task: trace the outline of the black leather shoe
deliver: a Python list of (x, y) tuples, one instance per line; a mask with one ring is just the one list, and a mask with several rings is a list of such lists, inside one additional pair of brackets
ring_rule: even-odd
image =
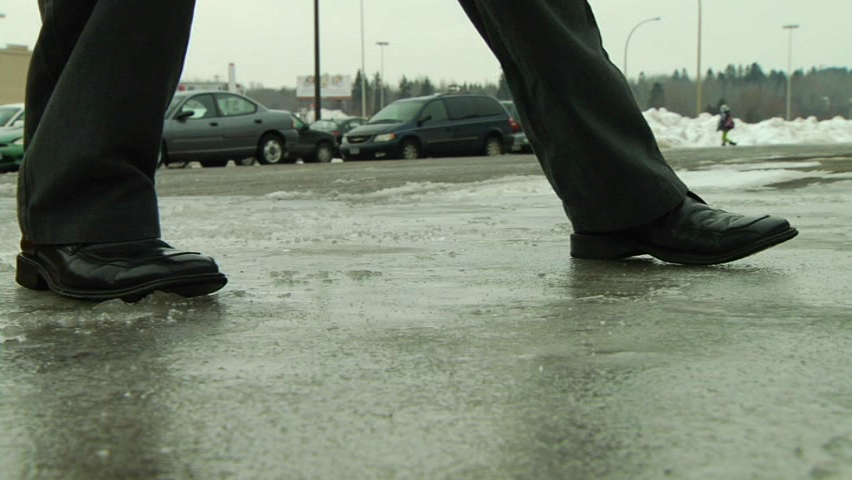
[(791, 239), (799, 233), (786, 220), (767, 216), (746, 216), (730, 213), (709, 207), (697, 198), (689, 194), (678, 208), (648, 225), (609, 233), (576, 233), (571, 235), (571, 255), (576, 258), (593, 259), (615, 259), (647, 254), (666, 262), (696, 265), (710, 265), (728, 262), (742, 258)]
[(22, 242), (22, 251), (17, 258), (16, 282), (24, 287), (37, 290), (50, 290), (61, 295), (74, 298), (100, 301), (119, 298), (128, 301), (136, 301), (155, 290), (174, 293), (187, 297), (209, 294), (221, 288), (228, 282), (213, 259), (198, 253), (178, 251), (158, 238), (137, 241), (110, 243), (74, 245), (38, 245)]

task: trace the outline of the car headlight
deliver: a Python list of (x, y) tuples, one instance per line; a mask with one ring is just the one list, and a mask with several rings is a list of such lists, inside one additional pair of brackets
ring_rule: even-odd
[(394, 140), (397, 136), (395, 133), (389, 133), (387, 134), (381, 134), (376, 136), (374, 140), (376, 142), (386, 142)]
[(13, 145), (23, 146), (24, 142), (24, 138), (22, 137), (18, 139), (17, 139), (12, 142)]

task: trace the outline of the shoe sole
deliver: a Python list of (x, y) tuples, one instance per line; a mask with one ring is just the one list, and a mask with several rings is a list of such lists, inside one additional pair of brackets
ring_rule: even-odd
[(107, 290), (83, 290), (67, 287), (53, 279), (47, 270), (41, 266), (38, 262), (19, 254), (17, 259), (16, 282), (23, 287), (34, 290), (49, 290), (62, 296), (81, 300), (102, 301), (120, 299), (129, 302), (135, 302), (156, 291), (174, 293), (187, 298), (209, 294), (219, 290), (226, 285), (227, 279), (224, 274), (217, 273), (177, 276), (153, 281), (123, 289)]
[(737, 249), (727, 252), (715, 254), (699, 254), (669, 250), (634, 242), (618, 240), (597, 235), (577, 234), (571, 234), (571, 254), (573, 258), (604, 260), (613, 260), (647, 254), (665, 262), (689, 265), (712, 265), (730, 262), (746, 257), (794, 238), (799, 233), (794, 227), (761, 239)]

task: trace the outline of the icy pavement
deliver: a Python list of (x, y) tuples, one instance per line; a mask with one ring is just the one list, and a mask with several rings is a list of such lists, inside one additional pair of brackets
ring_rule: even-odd
[(214, 296), (189, 300), (157, 294), (135, 304), (73, 302), (13, 285), (18, 234), (14, 218), (14, 175), (0, 177), (0, 277), (0, 447), (0, 478), (574, 478), (578, 479), (851, 478), (852, 470), (852, 388), (849, 383), (852, 336), (849, 327), (852, 229), (852, 148), (674, 151), (669, 156), (685, 180), (716, 206), (733, 211), (785, 215), (802, 233), (793, 241), (731, 265), (703, 268), (666, 265), (644, 258), (621, 262), (571, 261), (566, 244), (571, 227), (530, 157), (160, 171), (163, 236), (177, 245), (213, 255), (229, 277), (229, 286)]

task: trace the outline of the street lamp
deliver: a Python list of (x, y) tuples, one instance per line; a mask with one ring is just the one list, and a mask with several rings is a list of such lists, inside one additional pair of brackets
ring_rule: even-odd
[(661, 20), (661, 17), (654, 17), (642, 21), (635, 25), (629, 34), (625, 43), (624, 56), (624, 67), (623, 72), (626, 79), (628, 76), (628, 49), (629, 43), (634, 32), (642, 25), (649, 22)]
[(319, 0), (314, 0), (315, 32), (314, 44), (315, 52), (314, 87), (314, 97), (315, 111), (314, 120), (321, 120), (321, 79), (320, 56), (320, 31), (319, 8)]
[(799, 28), (799, 24), (789, 24), (782, 27), (783, 29), (787, 29), (789, 33), (788, 38), (788, 58), (787, 81), (786, 115), (786, 120), (791, 121), (791, 109), (792, 87), (792, 36), (793, 30)]
[(384, 41), (379, 41), (375, 43), (380, 47), (381, 56), (380, 77), (379, 87), (380, 89), (380, 109), (384, 107), (384, 77), (384, 47), (388, 46), (390, 42)]
[(361, 32), (361, 98), (361, 116), (366, 118), (366, 84), (365, 53), (364, 26), (364, 0), (360, 0), (360, 10)]
[(697, 74), (696, 79), (697, 91), (696, 96), (697, 94), (696, 118), (699, 117), (702, 111), (702, 69), (701, 65), (702, 45), (702, 4), (701, 0), (698, 0), (698, 17), (697, 40)]

